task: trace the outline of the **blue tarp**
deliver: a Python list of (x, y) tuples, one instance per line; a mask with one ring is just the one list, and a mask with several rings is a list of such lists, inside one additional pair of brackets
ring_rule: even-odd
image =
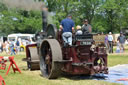
[(109, 68), (109, 73), (107, 74), (97, 74), (93, 76), (79, 76), (71, 78), (73, 79), (88, 79), (101, 80), (108, 82), (115, 83), (123, 84), (124, 85), (128, 85), (128, 81), (118, 81), (118, 79), (124, 78), (128, 78), (128, 64), (124, 64), (122, 65), (117, 65)]
[[(124, 78), (128, 78), (128, 64), (122, 64), (124, 65), (119, 65), (112, 67), (109, 68), (109, 74), (103, 74), (102, 77), (104, 76), (105, 79), (101, 79), (100, 77), (100, 79), (96, 78), (94, 79), (99, 80), (104, 80), (109, 82), (118, 83), (125, 85), (128, 85), (128, 81), (118, 81), (118, 79)], [(97, 75), (96, 75), (97, 77), (99, 76)]]

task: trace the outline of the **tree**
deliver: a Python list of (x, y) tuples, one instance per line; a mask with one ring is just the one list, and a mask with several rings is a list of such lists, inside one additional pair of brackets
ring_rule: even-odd
[(108, 27), (108, 31), (116, 32), (120, 31), (121, 27), (124, 27), (123, 24), (120, 23), (125, 23), (124, 19), (122, 18), (125, 17), (123, 13), (123, 9), (124, 10), (128, 9), (126, 8), (127, 4), (125, 3), (128, 3), (124, 0), (117, 0), (119, 1), (115, 0), (106, 0), (103, 6), (102, 6), (105, 12), (105, 16), (107, 17)]
[[(82, 25), (83, 23), (83, 21), (86, 17), (89, 21), (89, 22), (92, 26), (93, 32), (102, 32), (107, 33), (110, 31), (115, 32), (115, 33), (120, 31), (123, 27), (124, 28), (128, 27), (128, 1), (126, 0), (51, 0), (33, 0), (36, 1), (44, 1), (47, 7), (48, 7), (48, 11), (50, 12), (48, 16), (48, 23), (50, 23), (55, 24), (59, 29), (59, 25), (62, 19), (66, 18), (67, 15), (70, 14), (73, 16), (73, 20), (75, 21), (75, 25)], [(40, 31), (42, 28), (42, 22), (41, 11), (37, 11), (33, 10), (30, 11), (24, 10), (20, 8), (7, 8), (4, 4), (0, 2), (0, 12), (1, 10), (0, 17), (0, 28), (1, 32), (5, 32), (5, 34), (16, 33), (35, 33), (36, 31)]]
[(3, 32), (7, 35), (11, 33), (35, 33), (37, 31), (41, 30), (42, 26), (41, 28), (42, 25), (40, 24), (42, 24), (41, 15), (40, 11), (27, 11), (19, 9), (14, 9), (8, 8), (3, 4), (1, 2), (0, 7), (1, 5), (5, 8), (0, 8), (1, 12), (0, 16), (1, 15), (3, 15), (0, 19), (0, 28), (1, 32)]

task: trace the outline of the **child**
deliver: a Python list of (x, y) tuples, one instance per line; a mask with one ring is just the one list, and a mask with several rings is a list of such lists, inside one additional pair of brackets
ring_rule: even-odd
[(14, 54), (15, 56), (15, 53), (13, 41), (10, 43), (10, 45), (11, 55)]
[(118, 40), (117, 43), (116, 53), (120, 53), (120, 48)]
[(80, 27), (79, 25), (75, 28), (77, 29), (75, 35), (82, 35), (81, 25)]

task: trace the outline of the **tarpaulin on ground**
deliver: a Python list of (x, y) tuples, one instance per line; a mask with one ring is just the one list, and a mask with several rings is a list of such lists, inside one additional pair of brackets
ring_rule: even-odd
[[(110, 82), (123, 84), (124, 85), (128, 85), (128, 64), (122, 64), (124, 65), (119, 65), (112, 67), (109, 68), (109, 74), (106, 74), (102, 75), (106, 78), (104, 80)], [(103, 79), (100, 78), (99, 80), (103, 80)], [(96, 76), (98, 76), (97, 74)], [(96, 80), (97, 80), (97, 79), (96, 78)]]
[(115, 83), (123, 84), (124, 85), (128, 85), (128, 64), (124, 64), (122, 65), (117, 65), (109, 68), (109, 74), (97, 74), (93, 76), (80, 76), (74, 77), (71, 79), (88, 79), (101, 80), (108, 82)]

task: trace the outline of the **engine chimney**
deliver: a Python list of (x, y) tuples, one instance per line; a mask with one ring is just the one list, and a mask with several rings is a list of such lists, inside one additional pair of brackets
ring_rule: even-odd
[(42, 14), (42, 30), (45, 32), (47, 28), (47, 20), (48, 22), (47, 18), (48, 12), (46, 7), (43, 7)]

